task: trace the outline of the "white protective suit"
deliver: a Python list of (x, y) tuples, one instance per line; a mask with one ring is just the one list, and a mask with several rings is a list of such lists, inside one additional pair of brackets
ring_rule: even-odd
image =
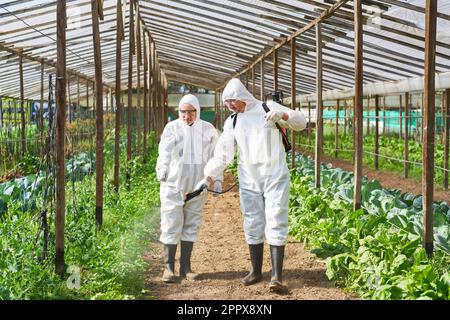
[[(160, 189), (161, 211), (161, 232), (160, 241), (165, 244), (178, 244), (179, 240), (195, 242), (202, 222), (202, 210), (207, 198), (207, 192), (203, 192), (198, 196), (185, 203), (183, 198), (184, 194), (192, 192), (197, 183), (203, 179), (203, 170), (208, 160), (212, 157), (214, 148), (219, 137), (216, 129), (209, 123), (200, 119), (200, 106), (197, 98), (191, 94), (183, 97), (179, 103), (179, 110), (184, 103), (190, 104), (197, 110), (196, 119), (190, 127), (181, 119), (174, 120), (166, 125), (162, 134), (159, 146), (159, 153), (155, 171), (166, 170), (167, 174), (167, 180), (161, 183)], [(219, 175), (216, 180), (223, 181), (223, 175)]]
[[(286, 155), (279, 130), (264, 119), (265, 111), (262, 106), (262, 102), (254, 98), (247, 90), (239, 79), (231, 79), (224, 89), (222, 101), (234, 99), (247, 103), (244, 112), (232, 115), (225, 121), (224, 131), (220, 137), (214, 152), (214, 156), (205, 167), (204, 175), (213, 177), (222, 172), (233, 159), (235, 142), (238, 148), (238, 175), (240, 188), (241, 210), (244, 216), (244, 229), (247, 242), (251, 245), (263, 243), (265, 237), (270, 245), (277, 246), (285, 245), (288, 232), (288, 215), (290, 176), (286, 160)], [(306, 126), (306, 119), (301, 112), (290, 109), (270, 100), (267, 105), (270, 110), (286, 112), (290, 118), (286, 121), (278, 120), (279, 126), (295, 130), (303, 130)], [(233, 129), (233, 116), (237, 116), (235, 128)]]

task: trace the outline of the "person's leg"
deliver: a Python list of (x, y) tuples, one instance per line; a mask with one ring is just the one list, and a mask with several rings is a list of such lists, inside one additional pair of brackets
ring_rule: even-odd
[(167, 187), (161, 187), (160, 191), (161, 207), (161, 231), (160, 240), (164, 245), (164, 261), (165, 267), (162, 279), (162, 281), (169, 283), (175, 282), (175, 257), (178, 243), (180, 240), (183, 221), (183, 200), (180, 193), (173, 188)]
[(164, 244), (164, 263), (165, 267), (162, 278), (162, 281), (168, 283), (174, 283), (176, 280), (175, 273), (175, 257), (177, 248), (177, 244)]
[(186, 203), (183, 209), (184, 218), (184, 222), (181, 235), (180, 271), (180, 276), (189, 280), (195, 280), (198, 278), (198, 274), (193, 272), (191, 268), (191, 256), (194, 242), (197, 240), (199, 230), (203, 220), (203, 208), (207, 198), (207, 193), (205, 192), (187, 202)]
[(250, 285), (259, 282), (262, 278), (262, 269), (264, 245), (264, 228), (265, 224), (264, 207), (264, 201), (262, 193), (244, 189), (240, 189), (240, 198), (241, 210), (244, 216), (244, 229), (245, 235), (249, 248), (251, 263), (251, 270), (245, 277), (241, 279), (241, 283), (245, 285)]
[(288, 232), (288, 217), (289, 195), (289, 179), (284, 178), (268, 185), (264, 193), (266, 207), (265, 208), (266, 222), (267, 220), (265, 234), (270, 247), (272, 269), (270, 287), (269, 285), (270, 290), (279, 293), (284, 293), (288, 290), (282, 283), (282, 275), (284, 255)]

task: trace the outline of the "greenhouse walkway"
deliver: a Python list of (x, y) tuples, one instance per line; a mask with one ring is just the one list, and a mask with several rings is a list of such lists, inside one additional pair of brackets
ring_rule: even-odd
[[(150, 264), (150, 268), (146, 277), (147, 288), (149, 295), (142, 298), (170, 299), (176, 299), (185, 300), (194, 299), (211, 300), (216, 299), (227, 300), (306, 299), (323, 300), (333, 300), (352, 299), (352, 296), (335, 287), (327, 278), (325, 274), (325, 262), (321, 261), (307, 250), (301, 243), (290, 238), (286, 248), (286, 254), (284, 263), (283, 282), (289, 287), (289, 295), (280, 295), (269, 293), (269, 283), (271, 270), (269, 248), (265, 245), (263, 268), (263, 281), (254, 285), (245, 287), (240, 284), (240, 278), (246, 275), (250, 266), (249, 256), (242, 226), (242, 217), (239, 207), (239, 193), (237, 187), (225, 194), (217, 197), (210, 195), (204, 209), (204, 219), (199, 238), (194, 247), (192, 259), (192, 266), (194, 271), (200, 274), (200, 281), (183, 280), (173, 284), (166, 284), (161, 281), (163, 266), (163, 256), (162, 245), (156, 242), (151, 246), (156, 250), (145, 257)], [(224, 190), (231, 186), (232, 176), (227, 176), (224, 185)], [(179, 270), (178, 249), (176, 263), (176, 274)]]

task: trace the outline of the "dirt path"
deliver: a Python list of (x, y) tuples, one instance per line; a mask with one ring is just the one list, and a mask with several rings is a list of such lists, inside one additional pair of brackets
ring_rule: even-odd
[[(156, 299), (180, 299), (184, 300), (195, 299), (210, 300), (214, 299), (227, 300), (234, 299), (239, 300), (262, 299), (326, 299), (333, 300), (352, 299), (350, 295), (334, 287), (325, 274), (325, 264), (316, 257), (303, 248), (303, 244), (290, 239), (286, 247), (284, 266), (283, 281), (288, 287), (290, 292), (286, 295), (280, 295), (269, 293), (268, 285), (270, 278), (270, 258), (267, 243), (265, 247), (265, 254), (263, 266), (263, 281), (257, 284), (246, 287), (240, 284), (240, 279), (247, 274), (250, 264), (248, 251), (244, 236), (242, 225), (242, 217), (239, 207), (239, 195), (237, 187), (228, 193), (217, 197), (210, 195), (204, 210), (204, 221), (198, 240), (194, 246), (192, 261), (192, 269), (200, 274), (200, 281), (189, 281), (185, 280), (172, 284), (166, 284), (161, 281), (163, 266), (163, 259), (162, 244), (154, 243), (155, 252), (146, 257), (151, 266), (146, 276), (147, 288)], [(230, 183), (232, 178), (228, 176), (225, 181), (224, 190)], [(179, 247), (176, 262), (176, 274), (179, 269)]]

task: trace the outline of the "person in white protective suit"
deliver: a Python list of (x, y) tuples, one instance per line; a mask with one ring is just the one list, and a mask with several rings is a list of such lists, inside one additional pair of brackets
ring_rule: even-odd
[(204, 172), (204, 181), (223, 172), (226, 167), (234, 158), (234, 147), (236, 142), (238, 149), (238, 175), (240, 190), (240, 204), (244, 219), (244, 227), (245, 237), (249, 247), (251, 262), (251, 272), (241, 280), (242, 284), (249, 285), (259, 282), (262, 278), (262, 270), (264, 239), (270, 246), (272, 269), (270, 285), (270, 291), (283, 293), (288, 290), (282, 283), (282, 271), (285, 245), (288, 233), (288, 214), (290, 179), (286, 158), (286, 152), (282, 143), (282, 136), (275, 123), (279, 124), (282, 128), (288, 128), (292, 130), (303, 130), (306, 126), (306, 119), (301, 112), (290, 109), (272, 101), (267, 102), (267, 107), (271, 110), (266, 113), (262, 102), (254, 98), (247, 90), (240, 80), (235, 78), (229, 81), (224, 89), (222, 98), (228, 109), (234, 113), (225, 121), (224, 130), (216, 146), (213, 157), (206, 166)]
[[(162, 280), (169, 283), (175, 282), (175, 258), (177, 245), (181, 240), (180, 267), (180, 277), (194, 280), (198, 277), (191, 269), (191, 255), (194, 242), (197, 240), (198, 232), (202, 222), (202, 210), (207, 198), (207, 191), (203, 192), (198, 196), (184, 203), (184, 194), (193, 192), (197, 183), (202, 180), (204, 167), (209, 159), (213, 156), (213, 152), (219, 136), (213, 125), (200, 119), (200, 107), (198, 99), (193, 94), (187, 94), (179, 101), (179, 118), (167, 124), (162, 132), (159, 148), (159, 153), (156, 166), (157, 179), (161, 182), (160, 188), (161, 210), (161, 231), (160, 240), (164, 245), (164, 256), (165, 268)], [(221, 192), (223, 175), (219, 174), (214, 180), (214, 192)]]

